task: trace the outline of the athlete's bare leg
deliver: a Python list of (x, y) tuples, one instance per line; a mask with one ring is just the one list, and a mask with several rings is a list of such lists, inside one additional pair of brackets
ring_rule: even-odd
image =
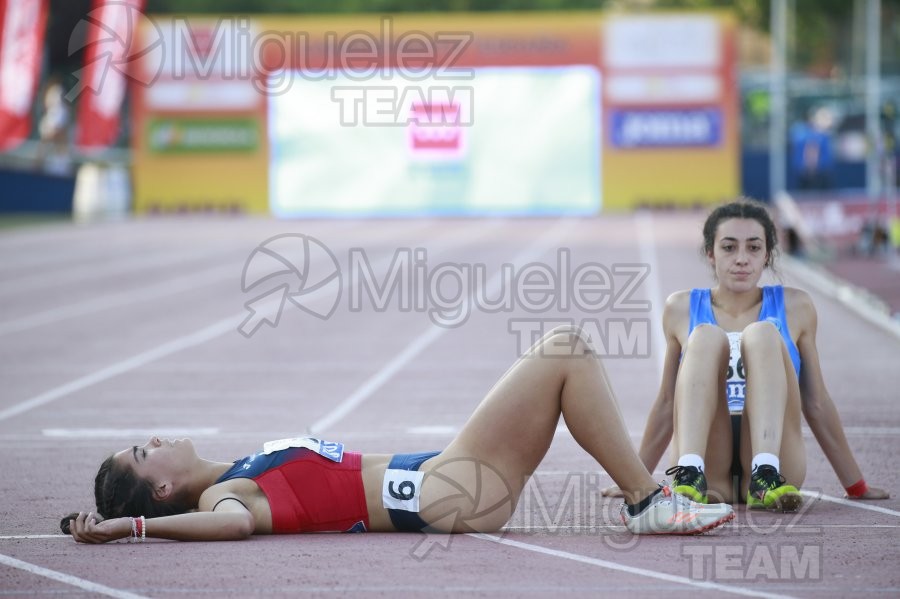
[[(456, 437), (441, 455), (423, 464), (423, 471), (436, 467), (450, 478), (468, 484), (473, 460), (481, 462), (503, 477), (506, 489), (480, 489), (484, 492), (511, 495), (511, 511), (522, 489), (547, 452), (562, 414), (575, 440), (603, 467), (623, 490), (627, 502), (636, 503), (659, 489), (638, 457), (626, 429), (603, 366), (579, 334), (574, 329), (562, 329), (549, 333), (515, 363), (491, 390)], [(501, 510), (491, 518), (502, 525), (511, 514)], [(423, 486), (423, 505), (429, 506), (427, 482)], [(448, 492), (432, 484), (432, 494)], [(491, 529), (491, 522), (482, 522), (480, 527)], [(458, 460), (458, 472), (454, 472), (454, 460)], [(501, 496), (482, 502), (501, 501)]]

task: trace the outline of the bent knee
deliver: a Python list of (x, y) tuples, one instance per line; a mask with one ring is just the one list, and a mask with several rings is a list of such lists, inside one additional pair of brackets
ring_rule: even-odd
[(545, 344), (552, 348), (556, 348), (570, 355), (581, 355), (592, 353), (592, 349), (588, 338), (580, 328), (572, 325), (564, 325), (553, 328), (545, 337)]
[(690, 334), (684, 351), (692, 351), (700, 350), (705, 352), (714, 351), (728, 351), (729, 347), (729, 342), (726, 332), (718, 326), (704, 323), (696, 326)]
[(762, 349), (767, 351), (779, 349), (783, 344), (780, 332), (773, 322), (765, 321), (758, 321), (747, 326), (743, 331), (741, 339), (742, 352), (746, 350)]

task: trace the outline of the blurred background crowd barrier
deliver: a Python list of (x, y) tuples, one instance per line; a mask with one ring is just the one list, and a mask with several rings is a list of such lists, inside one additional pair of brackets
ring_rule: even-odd
[(417, 6), (384, 0), (362, 7), (353, 2), (158, 0), (0, 0), (0, 212), (58, 212), (78, 216), (197, 212), (271, 214), (283, 217), (449, 215), (588, 215), (646, 207), (690, 207), (716, 203), (741, 194), (765, 200), (788, 190), (815, 232), (868, 234), (869, 249), (898, 238), (896, 205), (900, 80), (900, 0), (566, 1), (529, 2), (466, 0)]

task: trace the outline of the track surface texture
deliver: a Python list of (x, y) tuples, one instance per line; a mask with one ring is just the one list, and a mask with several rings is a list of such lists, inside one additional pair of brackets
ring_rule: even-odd
[[(599, 495), (612, 481), (576, 444), (563, 424), (507, 528), (495, 535), (333, 534), (256, 537), (244, 542), (81, 545), (59, 534), (57, 521), (65, 512), (93, 509), (92, 479), (102, 458), (157, 433), (168, 438), (190, 436), (202, 457), (227, 461), (255, 452), (268, 440), (311, 432), (365, 453), (413, 452), (442, 448), (530, 340), (530, 331), (568, 321), (595, 331), (629, 431), (637, 445), (659, 382), (662, 355), (661, 308), (669, 292), (712, 284), (711, 272), (699, 253), (702, 214), (642, 213), (589, 219), (502, 219), (285, 221), (214, 217), (164, 218), (86, 225), (55, 224), (5, 231), (0, 236), (0, 445), (5, 469), (0, 484), (0, 596), (288, 596), (545, 595), (712, 596), (879, 597), (900, 595), (900, 475), (895, 456), (900, 455), (900, 340), (817, 290), (810, 289), (819, 313), (818, 346), (828, 387), (842, 417), (852, 447), (869, 483), (892, 490), (893, 499), (870, 503), (843, 502), (840, 484), (807, 428), (805, 506), (799, 514), (750, 513), (740, 506), (735, 521), (698, 537), (631, 537), (619, 523), (619, 502)], [(397, 251), (407, 248), (418, 273), (435, 273), (441, 264), (484, 265), (490, 294), (517, 293), (492, 276), (505, 264), (519, 275), (533, 262), (560, 276), (562, 254), (570, 272), (591, 261), (610, 271), (612, 290), (625, 304), (590, 312), (570, 302), (536, 309), (518, 293), (509, 307), (491, 311), (472, 305), (463, 322), (437, 327), (436, 316), (452, 317), (426, 281), (400, 281), (397, 293), (411, 292), (411, 310), (394, 294), (378, 309), (371, 284), (352, 275), (351, 248), (366, 260), (376, 283), (384, 282)], [(338, 262), (342, 286), (334, 312), (323, 320), (310, 312), (329, 310), (333, 286), (302, 294), (304, 282), (289, 272), (278, 274), (277, 264), (253, 261), (248, 280), (276, 274), (244, 292), (241, 280), (250, 255), (268, 239), (286, 234), (306, 236), (328, 248)], [(287, 300), (276, 323), (263, 320), (249, 338), (237, 330), (256, 307), (263, 313), (281, 300), (278, 291), (257, 303), (251, 302), (284, 282), (308, 312)], [(311, 273), (330, 269), (327, 252), (309, 251)], [(782, 283), (803, 287), (792, 264), (778, 273)], [(460, 284), (448, 274), (442, 280), (444, 296), (452, 299)], [(636, 264), (648, 275), (630, 290), (628, 284)], [(632, 327), (630, 338), (604, 332), (624, 323)], [(416, 310), (415, 287), (426, 297)]]

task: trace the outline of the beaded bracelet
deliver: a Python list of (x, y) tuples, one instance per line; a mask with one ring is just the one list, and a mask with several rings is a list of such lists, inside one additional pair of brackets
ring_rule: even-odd
[(146, 521), (145, 516), (141, 516), (138, 518), (131, 517), (132, 534), (129, 542), (144, 542), (146, 538)]

